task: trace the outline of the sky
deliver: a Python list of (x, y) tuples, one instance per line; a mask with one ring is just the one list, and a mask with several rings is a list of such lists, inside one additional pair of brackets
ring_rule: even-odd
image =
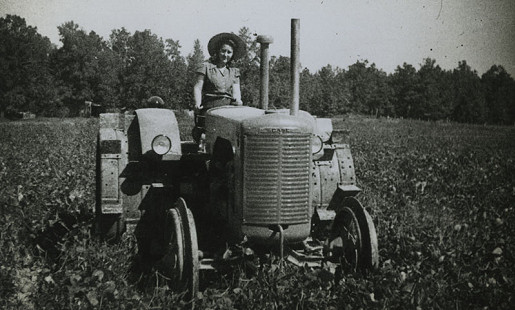
[(327, 65), (344, 69), (358, 61), (367, 60), (389, 74), (406, 62), (418, 69), (425, 58), (435, 59), (437, 65), (447, 70), (456, 69), (459, 61), (466, 60), (467, 64), (480, 75), (487, 71), (492, 65), (502, 65), (515, 79), (515, 0), (301, 0), (61, 0), (0, 0), (0, 17), (9, 14), (23, 17), (28, 25), (37, 27), (39, 33), (59, 45), (58, 26), (68, 21), (73, 21), (86, 31), (93, 31), (107, 39), (112, 30), (124, 27), (132, 33), (147, 29), (163, 39), (179, 40), (182, 55), (186, 56), (193, 51), (194, 40), (199, 38), (206, 56), (208, 39), (219, 32), (238, 32), (241, 27), (248, 27), (252, 33), (272, 36), (275, 42), (269, 46), (271, 55), (290, 56), (290, 25), (292, 17), (300, 19), (300, 63), (313, 73)]

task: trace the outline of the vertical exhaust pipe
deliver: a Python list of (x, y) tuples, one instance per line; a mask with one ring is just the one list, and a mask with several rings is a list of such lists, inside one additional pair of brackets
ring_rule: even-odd
[(291, 91), (292, 99), (290, 107), (290, 115), (296, 116), (299, 110), (300, 86), (300, 63), (299, 59), (300, 49), (300, 19), (292, 19), (291, 22), (291, 68)]
[(268, 101), (269, 79), (269, 44), (273, 43), (273, 37), (264, 35), (259, 35), (257, 38), (257, 42), (260, 43), (260, 49), (261, 53), (260, 58), (261, 58), (260, 63), (260, 79), (261, 83), (260, 88), (260, 108), (264, 110), (268, 110)]

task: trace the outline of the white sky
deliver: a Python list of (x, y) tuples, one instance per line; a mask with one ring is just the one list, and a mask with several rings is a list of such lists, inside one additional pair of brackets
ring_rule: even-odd
[(14, 14), (25, 18), (27, 24), (38, 28), (39, 33), (50, 38), (53, 43), (59, 44), (57, 26), (72, 20), (87, 31), (94, 31), (108, 40), (111, 30), (124, 27), (131, 32), (148, 29), (164, 39), (170, 38), (181, 41), (183, 57), (192, 52), (194, 40), (198, 38), (208, 54), (206, 46), (210, 36), (220, 32), (236, 32), (245, 25), (253, 32), (273, 36), (275, 41), (270, 48), (271, 54), (289, 56), (290, 50), (290, 18), (299, 18), (301, 33), (300, 41), (301, 51), (300, 60), (302, 65), (309, 68), (312, 73), (328, 64), (345, 69), (358, 60), (367, 60), (387, 72), (391, 72), (405, 61), (418, 69), (424, 58), (431, 57), (444, 69), (452, 69), (458, 67), (458, 61), (464, 60), (481, 75), (495, 64), (503, 66), (515, 78), (515, 0), (297, 0), (87, 0), (0, 0), (0, 16)]

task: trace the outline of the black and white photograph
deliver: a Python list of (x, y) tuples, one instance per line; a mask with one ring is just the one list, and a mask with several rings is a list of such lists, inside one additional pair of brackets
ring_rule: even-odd
[(515, 302), (515, 2), (510, 0), (89, 0), (0, 0), (0, 309), (419, 309), (514, 309)]

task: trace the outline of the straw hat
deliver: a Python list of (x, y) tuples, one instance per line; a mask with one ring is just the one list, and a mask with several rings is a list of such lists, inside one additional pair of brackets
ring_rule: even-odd
[(231, 33), (219, 33), (211, 38), (208, 43), (208, 50), (210, 55), (213, 56), (217, 53), (222, 44), (229, 43), (234, 48), (233, 55), (233, 60), (236, 60), (240, 58), (244, 55), (246, 48), (244, 41), (240, 37), (235, 34)]

